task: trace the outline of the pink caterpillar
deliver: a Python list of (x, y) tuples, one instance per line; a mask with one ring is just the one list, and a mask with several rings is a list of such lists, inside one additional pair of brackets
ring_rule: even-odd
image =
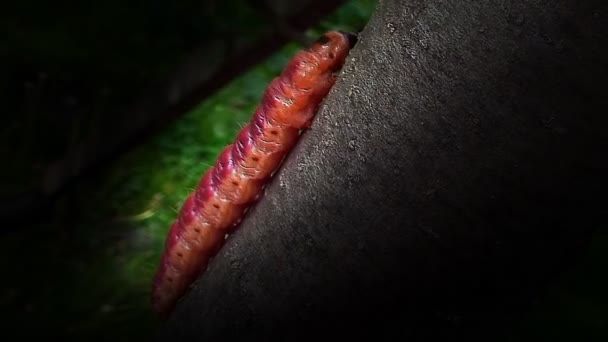
[(264, 187), (298, 139), (303, 129), (309, 127), (320, 103), (334, 84), (336, 77), (356, 39), (352, 34), (336, 31), (326, 33), (307, 49), (297, 53), (279, 76), (273, 80), (266, 90), (261, 103), (255, 112), (252, 121), (241, 130), (233, 144), (228, 145), (219, 156), (216, 164), (204, 174), (195, 192), (186, 199), (175, 222), (171, 226), (158, 270), (153, 281), (152, 304), (155, 311), (163, 316), (167, 316), (195, 279), (203, 272), (211, 258), (216, 254), (223, 244), (226, 234), (236, 228), (246, 211), (261, 195)]

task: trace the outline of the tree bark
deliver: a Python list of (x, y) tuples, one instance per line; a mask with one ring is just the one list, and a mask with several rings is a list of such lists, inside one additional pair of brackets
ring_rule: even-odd
[(390, 336), (416, 341), (438, 338), (496, 340), (506, 335), (511, 323), (553, 277), (571, 264), (587, 242), (601, 211), (600, 196), (606, 193), (604, 155), (607, 99), (603, 91), (608, 77), (607, 5), (602, 1), (535, 0), (531, 1), (383, 0), (378, 6), (314, 123), (267, 188), (267, 192), (181, 303), (159, 334), (159, 340), (297, 340), (325, 336), (386, 338)]

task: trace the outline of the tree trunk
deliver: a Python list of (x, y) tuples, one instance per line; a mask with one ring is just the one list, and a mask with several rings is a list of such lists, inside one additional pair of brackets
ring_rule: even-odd
[(496, 340), (507, 334), (510, 324), (553, 276), (573, 262), (588, 240), (601, 209), (599, 196), (605, 194), (606, 98), (604, 86), (608, 80), (607, 5), (602, 1), (535, 0), (531, 1), (382, 0), (313, 124), (273, 180), (264, 196), (183, 300), (158, 336), (162, 340), (296, 340), (329, 335), (383, 339), (389, 336), (415, 341), (439, 338)]

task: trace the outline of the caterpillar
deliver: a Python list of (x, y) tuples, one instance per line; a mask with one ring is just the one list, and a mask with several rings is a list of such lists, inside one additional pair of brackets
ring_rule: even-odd
[(195, 191), (186, 198), (168, 233), (159, 265), (153, 280), (151, 301), (153, 310), (163, 317), (167, 317), (195, 279), (201, 274), (224, 243), (225, 236), (236, 229), (249, 207), (256, 202), (263, 193), (263, 189), (297, 141), (303, 130), (309, 127), (320, 103), (335, 83), (337, 72), (341, 69), (350, 50), (356, 42), (356, 35), (340, 31), (328, 31), (307, 48), (296, 53), (280, 74), (274, 78), (264, 92), (261, 103), (255, 110), (251, 122), (244, 126), (232, 144), (225, 147), (218, 157), (216, 163), (204, 173)]

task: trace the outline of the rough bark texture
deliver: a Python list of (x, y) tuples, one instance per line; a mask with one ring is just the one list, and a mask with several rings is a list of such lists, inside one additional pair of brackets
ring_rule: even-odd
[(599, 195), (605, 193), (603, 154), (606, 146), (606, 97), (603, 90), (608, 76), (607, 5), (602, 1), (544, 1), (382, 0), (313, 125), (267, 189), (267, 193), (232, 237), (159, 333), (160, 340), (249, 340), (257, 338), (292, 340), (327, 335), (382, 338), (393, 335), (415, 341), (439, 337), (453, 340), (483, 338), (498, 340), (518, 313), (554, 274), (568, 265), (586, 242), (600, 212)]

